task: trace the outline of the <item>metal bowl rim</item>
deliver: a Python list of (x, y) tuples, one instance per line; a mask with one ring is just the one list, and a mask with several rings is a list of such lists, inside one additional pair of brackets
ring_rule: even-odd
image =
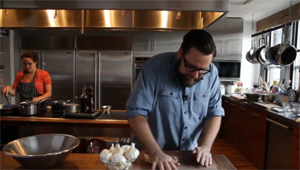
[[(42, 134), (38, 135), (34, 135), (20, 138), (12, 141), (8, 143), (4, 146), (2, 150), (5, 154), (13, 157), (24, 158), (29, 158), (40, 157), (53, 156), (68, 152), (71, 150), (72, 150), (77, 147), (80, 143), (80, 140), (76, 137), (71, 135), (65, 134)], [(69, 148), (66, 149), (58, 152), (49, 153), (45, 154), (29, 155), (21, 155), (13, 154), (9, 152), (6, 152), (5, 149), (11, 144), (21, 139), (30, 138), (30, 137), (39, 136), (46, 136), (48, 135), (53, 135), (62, 136), (66, 136), (70, 137), (74, 139), (76, 139), (77, 142), (73, 147)]]

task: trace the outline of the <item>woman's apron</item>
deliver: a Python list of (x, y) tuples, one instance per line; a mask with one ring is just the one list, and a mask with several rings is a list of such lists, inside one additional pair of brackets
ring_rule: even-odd
[[(20, 97), (20, 102), (26, 101), (27, 100), (31, 100), (35, 97), (37, 97), (41, 96), (38, 92), (35, 85), (35, 80), (37, 72), (37, 69), (33, 78), (33, 82), (22, 82), (22, 80), (24, 77), (26, 73), (24, 70), (24, 75), (22, 77), (18, 85), (18, 90)], [(45, 108), (47, 105), (47, 101), (43, 101), (45, 102), (41, 102), (41, 108)]]

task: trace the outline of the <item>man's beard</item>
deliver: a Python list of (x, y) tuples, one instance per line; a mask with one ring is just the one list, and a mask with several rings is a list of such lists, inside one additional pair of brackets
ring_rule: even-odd
[(187, 73), (185, 74), (181, 73), (179, 70), (180, 64), (182, 59), (182, 57), (180, 61), (179, 59), (177, 65), (176, 70), (177, 74), (176, 74), (179, 81), (181, 85), (182, 85), (186, 87), (191, 87), (197, 83), (201, 80), (204, 78), (202, 77), (200, 77), (196, 79), (189, 79), (187, 78), (192, 77), (191, 75)]

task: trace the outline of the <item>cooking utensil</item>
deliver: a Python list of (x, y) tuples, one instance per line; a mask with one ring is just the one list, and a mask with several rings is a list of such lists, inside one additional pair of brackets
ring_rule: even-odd
[(260, 94), (258, 93), (245, 93), (246, 96), (249, 103), (252, 104), (254, 102), (258, 102), (258, 100), (260, 96)]
[(23, 101), (25, 102), (20, 102), (19, 106), (20, 105), (20, 107), (19, 107), (20, 109), (20, 115), (24, 115), (29, 116), (36, 115), (38, 112), (40, 107), (39, 104), (44, 101), (49, 100), (49, 98), (41, 100), (38, 102), (33, 102), (29, 100)]
[(66, 113), (78, 113), (79, 108), (79, 104), (75, 103), (68, 103), (64, 105), (65, 114)]
[(44, 134), (42, 135), (36, 135), (17, 139), (5, 145), (2, 150), (5, 154), (11, 156), (19, 163), (25, 168), (34, 169), (44, 169), (52, 167), (61, 161), (65, 160), (72, 151), (75, 148), (79, 145), (80, 141), (79, 139), (73, 136), (65, 134)]
[(110, 113), (112, 106), (110, 105), (103, 105), (102, 108), (102, 112), (105, 113), (110, 114)]
[(14, 104), (9, 107), (5, 104), (0, 104), (0, 115), (2, 116), (17, 115), (19, 114), (19, 107), (18, 105), (14, 105)]
[(53, 114), (54, 113), (64, 113), (65, 111), (65, 110), (64, 106), (67, 102), (63, 100), (55, 100), (51, 102), (51, 106)]
[(4, 95), (7, 102), (7, 106), (10, 108), (12, 108), (11, 104), (10, 104), (6, 95)]
[(266, 39), (263, 38), (263, 42), (264, 46), (261, 50), (257, 57), (258, 57), (258, 59), (259, 63), (266, 66), (266, 65), (270, 65), (271, 64), (267, 59), (267, 52), (269, 49), (269, 42), (268, 44), (269, 40), (268, 42), (269, 36), (269, 35), (268, 33), (266, 37), (265, 37)]

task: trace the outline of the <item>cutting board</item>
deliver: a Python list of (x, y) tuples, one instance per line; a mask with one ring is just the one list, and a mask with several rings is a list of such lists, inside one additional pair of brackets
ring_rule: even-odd
[[(180, 167), (179, 165), (178, 170), (218, 170), (216, 163), (213, 160), (213, 164), (211, 166), (207, 167), (202, 167), (195, 161), (196, 159), (194, 153), (193, 155), (191, 151), (179, 151), (181, 152), (175, 151), (165, 151), (165, 153), (173, 157), (175, 156), (178, 158), (178, 162), (180, 162)], [(133, 163), (131, 170), (132, 170), (151, 169), (152, 165), (151, 163), (145, 162), (145, 158), (144, 155), (141, 155), (135, 163)]]
[(247, 101), (247, 98), (245, 96), (237, 95), (230, 95), (230, 97), (234, 98), (236, 100), (243, 101)]
[(269, 103), (263, 103), (257, 102), (253, 102), (253, 104), (257, 106), (267, 110), (271, 110), (273, 108), (278, 107), (282, 107), (280, 106), (275, 104)]

